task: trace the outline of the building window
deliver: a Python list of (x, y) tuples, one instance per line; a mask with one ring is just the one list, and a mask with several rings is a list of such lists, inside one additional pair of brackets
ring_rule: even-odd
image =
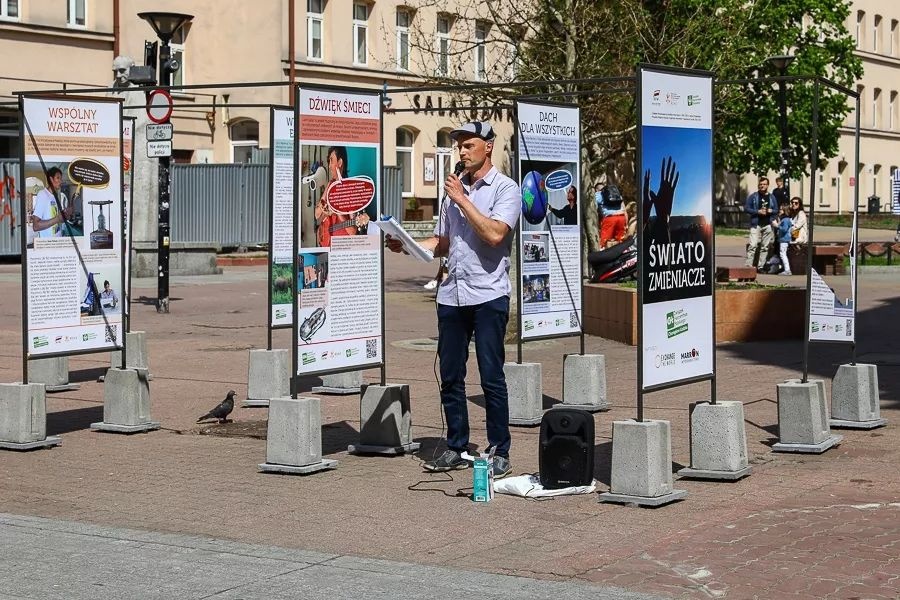
[(487, 38), (488, 30), (488, 24), (483, 21), (477, 21), (475, 27), (475, 55), (474, 59), (475, 67), (475, 76), (477, 80), (482, 81), (486, 79), (486, 55), (485, 42)]
[(410, 15), (409, 11), (405, 9), (398, 9), (396, 14), (397, 44), (397, 68), (400, 70), (409, 70), (409, 37)]
[(325, 0), (307, 0), (307, 58), (310, 60), (315, 60), (319, 61), (323, 60), (323, 17)]
[(402, 196), (414, 196), (413, 159), (413, 147), (415, 140), (415, 134), (408, 129), (402, 128), (398, 128), (396, 132), (396, 165), (401, 168), (402, 188)]
[(69, 27), (75, 27), (82, 28), (86, 26), (86, 0), (67, 0), (67, 23)]
[(233, 123), (230, 128), (232, 163), (250, 163), (259, 144), (259, 125), (257, 121), (250, 119), (244, 119)]
[(364, 3), (354, 3), (353, 8), (353, 28), (354, 50), (354, 64), (359, 65), (367, 65), (367, 22), (369, 14), (369, 6)]
[(896, 124), (897, 96), (897, 91), (892, 91), (889, 98), (888, 117), (887, 129), (891, 131), (895, 130)]
[(871, 126), (873, 129), (877, 129), (879, 124), (880, 118), (880, 109), (881, 93), (881, 89), (875, 88), (873, 92), (872, 103)]
[(863, 85), (857, 85), (857, 92), (859, 99), (858, 105), (859, 107), (859, 115), (852, 114), (852, 119), (851, 124), (854, 125), (857, 121), (863, 126), (866, 113), (864, 98), (865, 88)]
[(889, 42), (889, 50), (888, 52), (890, 56), (897, 56), (898, 36), (898, 20), (892, 20), (891, 22)]
[(442, 76), (447, 76), (449, 72), (450, 36), (451, 20), (448, 15), (439, 14), (437, 18), (437, 50), (438, 56), (437, 73)]
[(872, 37), (872, 52), (877, 53), (879, 52), (879, 31), (881, 27), (882, 17), (876, 14), (873, 20)]
[(875, 165), (872, 171), (871, 196), (878, 196), (878, 180), (880, 177), (881, 165)]
[(12, 20), (19, 20), (19, 0), (0, 0), (0, 18)]
[(818, 189), (819, 205), (828, 205), (827, 200), (825, 194), (825, 175), (823, 171), (819, 171), (818, 175)]
[(856, 42), (856, 49), (863, 49), (864, 26), (865, 18), (865, 11), (857, 11), (856, 26), (855, 36)]
[(183, 25), (173, 36), (170, 43), (171, 56), (177, 63), (180, 67), (172, 74), (171, 85), (176, 86), (185, 85), (186, 81), (185, 72), (186, 67), (185, 60), (185, 39), (187, 35), (187, 25)]

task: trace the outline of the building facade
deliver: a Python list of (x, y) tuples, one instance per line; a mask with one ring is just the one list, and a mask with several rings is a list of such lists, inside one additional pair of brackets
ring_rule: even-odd
[[(493, 53), (489, 22), (479, 18), (463, 18), (439, 11), (430, 1), (422, 8), (397, 0), (271, 0), (249, 3), (238, 0), (79, 0), (0, 0), (0, 56), (21, 58), (16, 61), (4, 60), (0, 78), (0, 158), (18, 156), (18, 135), (13, 92), (112, 85), (112, 59), (119, 54), (131, 57), (139, 65), (144, 62), (144, 42), (157, 39), (150, 26), (136, 15), (145, 11), (193, 12), (194, 18), (172, 41), (173, 54), (181, 66), (173, 78), (173, 85), (210, 86), (174, 91), (174, 159), (178, 162), (245, 162), (259, 160), (269, 146), (269, 107), (291, 104), (290, 82), (379, 90), (423, 86), (428, 77), (446, 75), (474, 82), (485, 81)], [(402, 168), (403, 197), (432, 208), (441, 192), (441, 183), (453, 160), (449, 129), (470, 118), (492, 118), (501, 136), (495, 147), (495, 160), (503, 170), (509, 170), (512, 121), (509, 110), (464, 110), (450, 107), (457, 102), (441, 92), (390, 94), (390, 109), (385, 112), (383, 144), (384, 163)], [(214, 87), (229, 82), (261, 84), (244, 87)], [(449, 0), (441, 10), (453, 10), (455, 0)]]

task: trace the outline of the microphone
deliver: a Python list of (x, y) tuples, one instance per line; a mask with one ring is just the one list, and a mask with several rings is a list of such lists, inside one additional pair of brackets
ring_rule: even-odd
[(454, 174), (458, 177), (465, 169), (465, 165), (464, 161), (460, 160), (455, 165), (454, 170)]

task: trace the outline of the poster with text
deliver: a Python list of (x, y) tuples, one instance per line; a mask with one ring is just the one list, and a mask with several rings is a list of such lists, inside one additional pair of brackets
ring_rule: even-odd
[(33, 357), (48, 354), (74, 354), (121, 348), (125, 283), (124, 260), (123, 161), (121, 104), (117, 101), (55, 97), (24, 97), (22, 101), (25, 129), (23, 176), (33, 180), (35, 193), (26, 207), (24, 218), (31, 222), (34, 236), (27, 246), (23, 267), (26, 284), (24, 313), (27, 319), (26, 355)]
[(379, 94), (343, 90), (301, 87), (297, 94), (299, 126), (297, 130), (299, 150), (295, 180), (297, 188), (295, 210), (299, 215), (299, 246), (296, 250), (297, 280), (292, 282), (298, 294), (293, 324), (297, 329), (297, 374), (321, 373), (355, 367), (362, 368), (379, 365), (382, 361), (382, 255), (381, 238), (376, 227), (368, 227), (371, 221), (377, 220), (380, 177), (381, 107)]
[(639, 340), (643, 374), (642, 389), (713, 375), (714, 329), (713, 298), (713, 245), (712, 76), (678, 73), (642, 68), (640, 85), (641, 103), (640, 154), (640, 201), (643, 207), (643, 229), (639, 233), (639, 243), (643, 251), (640, 269), (642, 332)]
[(811, 278), (810, 309), (810, 320), (809, 341), (843, 342), (854, 343), (855, 327), (854, 302), (853, 298), (845, 298), (843, 302), (838, 298), (835, 292), (822, 278), (816, 271), (812, 269)]
[[(271, 147), (271, 190), (272, 213), (270, 237), (270, 274), (269, 283), (271, 287), (270, 328), (290, 327), (292, 323), (293, 295), (296, 289), (292, 283), (293, 273), (292, 257), (294, 220), (293, 215), (294, 155), (294, 109), (272, 108)], [(300, 199), (303, 204), (309, 198), (307, 193)]]
[(522, 216), (519, 222), (520, 231), (521, 299), (522, 339), (580, 334), (581, 330), (581, 243), (579, 183), (580, 177), (580, 113), (578, 107), (517, 102), (519, 171), (522, 200)]

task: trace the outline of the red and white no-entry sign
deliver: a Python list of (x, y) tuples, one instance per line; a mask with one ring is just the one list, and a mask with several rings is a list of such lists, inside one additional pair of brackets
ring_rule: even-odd
[(168, 91), (161, 89), (157, 89), (150, 92), (148, 96), (147, 107), (147, 112), (149, 119), (155, 123), (160, 124), (168, 122), (173, 110), (173, 100)]

